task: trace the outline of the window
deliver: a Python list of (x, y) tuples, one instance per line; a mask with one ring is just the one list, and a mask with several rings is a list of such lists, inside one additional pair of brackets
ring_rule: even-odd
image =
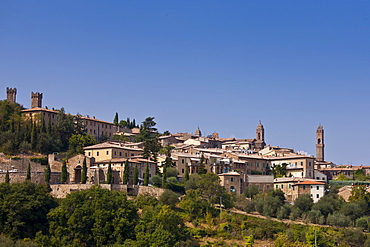
[(289, 184), (289, 188), (293, 187), (291, 186), (293, 185)]
[(134, 153), (131, 153), (131, 156), (134, 156)]
[(97, 156), (99, 156), (99, 150), (97, 153)]
[(303, 190), (307, 189), (306, 188), (305, 184), (304, 186), (303, 184)]
[(283, 183), (281, 186), (281, 189), (285, 188), (284, 187)]
[(303, 166), (303, 162), (301, 162), (301, 166)]
[(127, 155), (129, 154), (125, 153), (125, 157), (129, 156)]
[(278, 185), (276, 185), (276, 189), (278, 189)]
[(309, 166), (311, 166), (311, 162), (309, 162)]
[(316, 194), (316, 198), (319, 198), (319, 194)]
[(319, 190), (319, 186), (318, 185), (316, 189)]
[(186, 163), (185, 162), (183, 158), (182, 160), (182, 164)]
[(234, 178), (232, 176), (230, 179), (231, 182), (234, 182)]
[(184, 173), (184, 169), (182, 169), (182, 173)]
[(88, 156), (91, 156), (91, 154), (92, 153), (88, 152)]
[(114, 155), (116, 155), (116, 151), (114, 151)]
[(106, 151), (106, 155), (109, 155), (109, 151)]

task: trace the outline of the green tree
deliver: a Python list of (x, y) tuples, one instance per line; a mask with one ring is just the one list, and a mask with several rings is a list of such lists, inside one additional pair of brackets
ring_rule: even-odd
[(128, 184), (129, 178), (129, 163), (128, 159), (126, 159), (124, 167), (124, 172), (122, 182), (123, 180), (123, 184)]
[(313, 200), (309, 194), (304, 194), (299, 196), (298, 196), (296, 200), (294, 201), (294, 205), (293, 207), (298, 209), (300, 211), (300, 215), (301, 214), (305, 212), (309, 212), (311, 209), (314, 203), (313, 204)]
[(66, 161), (63, 160), (62, 163), (62, 168), (61, 175), (60, 179), (62, 184), (66, 183), (68, 175)]
[(165, 166), (168, 168), (173, 166), (173, 164), (171, 156), (171, 151), (176, 147), (170, 146), (166, 146), (161, 149), (161, 153), (165, 155), (166, 156), (165, 160), (164, 165)]
[(9, 184), (10, 183), (10, 179), (9, 172), (7, 169), (5, 177), (5, 183)]
[(162, 182), (162, 188), (167, 188), (167, 173), (166, 169), (167, 170), (166, 166), (163, 167)]
[(148, 159), (152, 159), (153, 161), (157, 161), (158, 152), (160, 151), (161, 147), (161, 146), (158, 139), (159, 135), (156, 128), (154, 127), (156, 124), (154, 121), (154, 117), (148, 117), (143, 121), (141, 126), (139, 135), (137, 137), (137, 141), (142, 142), (143, 142), (143, 158)]
[(72, 134), (68, 141), (69, 143), (69, 148), (68, 152), (70, 156), (77, 154), (84, 154), (84, 152), (83, 148), (87, 146), (94, 145), (96, 142), (95, 138), (93, 136), (89, 135), (76, 134)]
[(107, 177), (106, 182), (107, 184), (111, 184), (112, 182), (112, 168), (111, 163), (109, 163), (107, 171)]
[(260, 189), (259, 186), (255, 185), (251, 185), (246, 187), (244, 192), (242, 193), (247, 197), (253, 199), (255, 195), (258, 195), (256, 194), (260, 193)]
[(136, 240), (134, 244), (131, 244), (127, 246), (160, 246), (167, 247), (176, 246), (176, 243), (186, 239), (187, 235), (184, 223), (181, 217), (173, 210), (168, 206), (163, 206), (158, 213), (149, 208), (146, 209), (141, 220), (139, 224), (135, 229), (136, 235)]
[(189, 170), (188, 166), (186, 166), (184, 178), (184, 182), (186, 183), (189, 179)]
[(50, 195), (48, 186), (42, 185), (35, 185), (27, 181), (24, 183), (20, 183), (8, 184), (4, 183), (0, 184), (0, 228), (0, 232), (13, 239), (34, 238), (36, 233), (40, 231), (46, 232), (48, 223), (47, 218), (47, 214), (51, 208), (53, 208), (57, 206), (54, 200)]
[(202, 154), (200, 159), (200, 163), (197, 171), (198, 174), (205, 174), (207, 173), (207, 169), (205, 167), (205, 163), (204, 165), (205, 161), (205, 158), (203, 154)]
[(47, 184), (49, 184), (51, 177), (51, 169), (49, 164), (47, 164), (47, 166), (44, 170), (44, 179)]
[(274, 178), (277, 178), (286, 176), (287, 172), (286, 168), (288, 164), (287, 163), (283, 163), (280, 165), (276, 165), (272, 166), (272, 172), (274, 176)]
[(30, 163), (28, 163), (27, 171), (26, 176), (26, 180), (31, 180), (31, 172)]
[(86, 184), (87, 180), (87, 166), (86, 157), (84, 157), (82, 170), (81, 177), (81, 182), (82, 184)]
[(120, 192), (103, 189), (97, 186), (93, 186), (90, 190), (77, 191), (68, 195), (62, 202), (60, 206), (51, 211), (48, 216), (50, 222), (48, 246), (54, 247), (61, 246), (71, 246), (71, 243), (76, 243), (72, 246), (105, 246), (122, 245), (126, 239), (134, 238), (134, 229), (138, 219), (137, 210), (133, 202), (128, 200), (125, 194)]
[(119, 122), (118, 113), (117, 111), (113, 120), (114, 125), (117, 126), (118, 126)]
[(136, 185), (138, 184), (139, 180), (138, 167), (136, 163), (133, 174), (133, 184)]
[(144, 175), (144, 186), (148, 186), (149, 182), (149, 168), (148, 163), (146, 163), (146, 167)]

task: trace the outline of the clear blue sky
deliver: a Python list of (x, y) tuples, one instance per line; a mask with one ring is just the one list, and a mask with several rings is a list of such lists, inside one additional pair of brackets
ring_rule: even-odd
[(31, 1), (1, 0), (0, 8), (0, 98), (6, 98), (6, 87), (18, 88), (17, 101), (26, 107), (30, 107), (30, 93), (38, 91), (44, 93), (43, 106), (62, 108), (72, 114), (93, 115), (103, 120), (112, 121), (116, 111), (121, 119), (134, 118), (139, 123), (149, 116), (154, 116), (160, 131), (181, 132), (194, 132), (198, 125), (205, 136), (217, 131), (221, 137), (254, 138), (256, 126), (260, 119), (265, 127), (267, 143), (315, 154), (315, 133), (317, 125), (322, 124), (325, 130), (326, 159), (339, 164), (370, 164), (370, 116), (369, 112), (370, 80), (370, 1), (205, 1), (82, 1)]

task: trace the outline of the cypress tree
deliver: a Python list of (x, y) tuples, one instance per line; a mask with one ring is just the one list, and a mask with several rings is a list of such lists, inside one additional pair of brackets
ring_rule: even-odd
[(187, 166), (185, 171), (184, 180), (185, 182), (189, 180), (189, 167)]
[(67, 168), (66, 163), (63, 159), (63, 162), (61, 176), (60, 180), (62, 184), (66, 183), (68, 174), (67, 173)]
[(166, 166), (163, 167), (162, 182), (162, 188), (167, 188), (167, 176), (166, 172), (167, 174), (166, 170)]
[(106, 180), (107, 184), (111, 184), (112, 182), (112, 170), (111, 163), (109, 163), (107, 173), (107, 178)]
[(118, 114), (117, 112), (116, 112), (113, 122), (115, 126), (118, 126), (119, 121)]
[(144, 176), (144, 186), (148, 186), (149, 182), (149, 166), (147, 162), (146, 164), (146, 168)]
[(51, 171), (50, 166), (48, 163), (46, 169), (44, 169), (44, 179), (47, 184), (49, 184), (51, 177)]
[(27, 180), (31, 180), (31, 174), (30, 163), (29, 163), (27, 168), (26, 179)]
[(82, 184), (86, 184), (87, 178), (87, 170), (86, 157), (84, 157), (82, 170), (81, 179)]
[(138, 184), (138, 168), (136, 163), (133, 176), (133, 184), (136, 185)]
[(122, 180), (123, 184), (128, 184), (129, 178), (129, 163), (128, 159), (126, 159), (124, 169), (123, 179)]
[(31, 149), (34, 150), (35, 150), (37, 145), (37, 139), (36, 126), (35, 122), (34, 124), (31, 118), (31, 137), (30, 135)]
[(9, 183), (8, 184), (10, 183), (10, 178), (8, 169), (5, 176), (5, 183)]

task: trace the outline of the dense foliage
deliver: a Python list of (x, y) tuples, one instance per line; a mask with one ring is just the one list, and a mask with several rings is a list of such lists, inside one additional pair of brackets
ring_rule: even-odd
[(57, 113), (57, 121), (53, 126), (50, 121), (45, 122), (44, 118), (40, 116), (29, 118), (23, 117), (21, 113), (22, 107), (16, 103), (10, 103), (6, 100), (2, 100), (0, 104), (0, 151), (11, 155), (21, 153), (34, 152), (46, 154), (67, 151), (69, 148), (71, 155), (83, 152), (81, 147), (92, 144), (95, 142), (94, 138), (85, 134), (80, 116), (74, 116), (65, 113), (63, 108)]

